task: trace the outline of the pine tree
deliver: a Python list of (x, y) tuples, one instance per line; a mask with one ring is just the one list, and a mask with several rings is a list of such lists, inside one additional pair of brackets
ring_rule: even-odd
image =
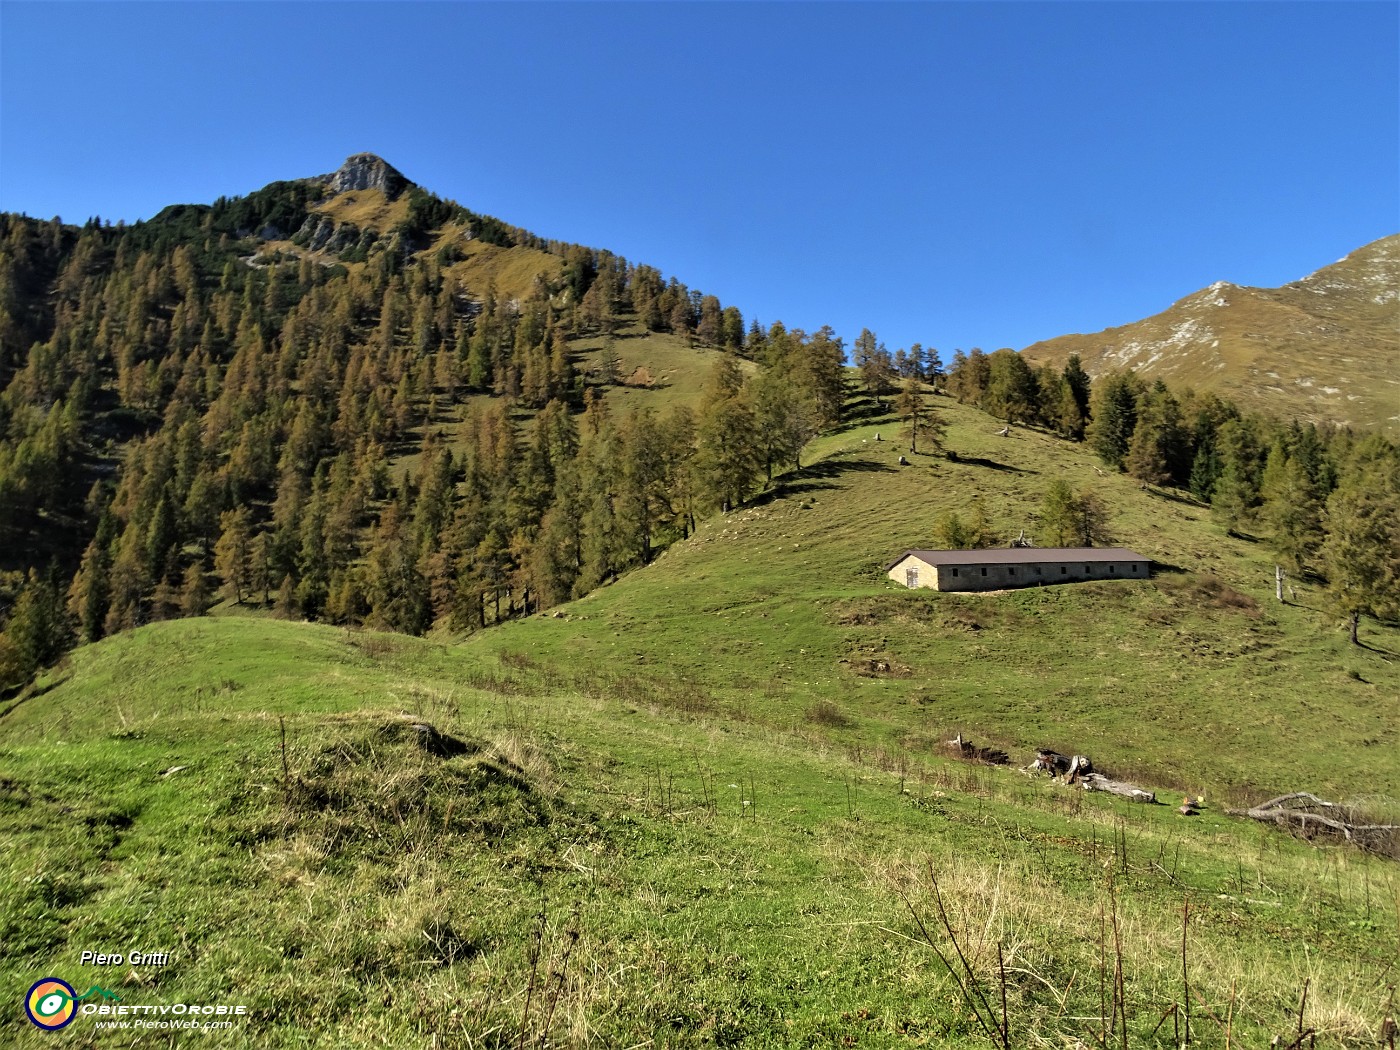
[(1109, 515), (1107, 507), (1092, 489), (1080, 489), (1077, 495), (1080, 531), (1078, 545), (1087, 547), (1111, 545), (1114, 541), (1109, 529)]
[(1067, 361), (1062, 374), (1071, 391), (1081, 419), (1089, 420), (1092, 390), (1092, 383), (1088, 374), (1084, 371), (1078, 354), (1072, 354)]
[(210, 593), (203, 565), (196, 561), (185, 568), (180, 596), (180, 612), (182, 616), (189, 617), (203, 616), (208, 610), (210, 603)]
[(117, 519), (108, 511), (104, 511), (96, 533), (85, 551), (68, 593), (68, 612), (77, 625), (79, 640), (92, 643), (102, 637), (104, 623), (110, 604), (111, 543), (116, 531)]
[(939, 548), (948, 550), (969, 549), (976, 546), (967, 527), (955, 512), (949, 512), (939, 519), (934, 528), (934, 536)]
[(1159, 385), (1139, 399), (1134, 428), (1123, 466), (1131, 477), (1150, 485), (1161, 485), (1185, 479), (1186, 469), (1187, 436), (1181, 420), (1179, 407), (1175, 399), (1163, 386)]
[(771, 484), (775, 470), (790, 466), (800, 466), (801, 450), (817, 431), (818, 408), (815, 401), (795, 379), (771, 368), (754, 375), (746, 384), (746, 400), (752, 408), (759, 457), (762, 461), (766, 480)]
[(281, 619), (296, 619), (298, 612), (296, 597), (296, 587), (291, 574), (283, 575), (282, 581), (279, 587), (273, 613)]
[(732, 357), (724, 356), (717, 363), (706, 385), (696, 437), (695, 474), (701, 496), (710, 506), (727, 511), (739, 505), (752, 493), (763, 462), (756, 417), (747, 399), (742, 395), (743, 383), (742, 374)]
[(622, 366), (620, 357), (615, 340), (610, 335), (604, 341), (599, 358), (599, 381), (604, 385), (612, 386), (620, 383)]
[(1215, 448), (1220, 464), (1220, 469), (1211, 491), (1211, 513), (1225, 528), (1228, 535), (1238, 535), (1238, 530), (1252, 522), (1258, 502), (1258, 446), (1252, 428), (1242, 420), (1229, 419), (1217, 430)]
[(1219, 459), (1215, 451), (1213, 439), (1199, 445), (1192, 465), (1189, 482), (1189, 488), (1194, 498), (1202, 502), (1209, 502), (1221, 471)]
[(1271, 545), (1284, 565), (1296, 574), (1304, 571), (1312, 562), (1325, 537), (1322, 525), (1323, 504), (1302, 460), (1287, 453), (1280, 441), (1271, 449), (1261, 478), (1260, 493), (1262, 501), (1259, 517), (1271, 532)]
[(721, 343), (723, 331), (723, 321), (720, 301), (715, 296), (709, 295), (702, 298), (696, 332), (697, 339), (702, 345), (717, 346)]
[(988, 413), (1010, 422), (1029, 422), (1035, 418), (1038, 398), (1034, 375), (1023, 357), (1011, 349), (1000, 349), (987, 358), (988, 371), (987, 384), (979, 403)]

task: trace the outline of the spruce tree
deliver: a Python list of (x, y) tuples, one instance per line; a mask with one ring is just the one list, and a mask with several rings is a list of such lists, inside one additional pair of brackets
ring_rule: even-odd
[(1095, 385), (1091, 424), (1088, 429), (1088, 439), (1093, 449), (1104, 463), (1121, 470), (1129, 451), (1131, 439), (1137, 420), (1138, 383), (1133, 373), (1115, 372)]

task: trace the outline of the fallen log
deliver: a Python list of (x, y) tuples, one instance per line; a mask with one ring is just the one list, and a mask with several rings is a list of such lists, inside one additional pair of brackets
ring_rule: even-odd
[(954, 756), (965, 760), (994, 765), (1005, 765), (1010, 763), (1009, 755), (1003, 750), (995, 748), (977, 746), (966, 740), (958, 733), (955, 738), (945, 742), (945, 749)]
[(1086, 791), (1104, 791), (1125, 797), (1137, 802), (1156, 803), (1155, 793), (1144, 790), (1130, 783), (1114, 780), (1098, 773), (1087, 773), (1078, 777)]
[(1226, 809), (1227, 815), (1242, 816), (1284, 827), (1305, 837), (1320, 833), (1335, 834), (1367, 851), (1394, 856), (1400, 853), (1400, 824), (1384, 824), (1364, 822), (1364, 817), (1348, 807), (1322, 799), (1309, 792), (1294, 792), (1270, 800), (1248, 809)]

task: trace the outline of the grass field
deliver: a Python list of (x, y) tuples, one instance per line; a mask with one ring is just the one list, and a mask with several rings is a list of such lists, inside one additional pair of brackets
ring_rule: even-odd
[[(1199, 507), (1144, 493), (1123, 478), (1098, 476), (1082, 450), (1027, 430), (1000, 439), (987, 416), (943, 402), (958, 463), (918, 456), (901, 469), (889, 419), (826, 437), (780, 488), (585, 600), (467, 638), (418, 639), (232, 615), (157, 624), (80, 649), (0, 719), (0, 995), (0, 1044), (173, 1045), (194, 1039), (170, 1030), (104, 1030), (84, 1014), (59, 1036), (39, 1031), (20, 1010), (26, 988), (47, 975), (108, 989), (128, 1005), (240, 1004), (231, 1030), (201, 1034), (226, 1046), (507, 1047), (584, 1046), (1179, 1046), (1260, 1046), (1313, 1029), (1321, 1047), (1377, 1045), (1400, 959), (1400, 875), (1394, 863), (1224, 815), (1226, 803), (1294, 788), (1391, 807), (1398, 792), (1396, 632), (1368, 626), (1369, 649), (1353, 650), (1308, 587), (1288, 607), (1272, 602), (1269, 561), (1255, 545), (1224, 538)], [(1055, 476), (1094, 487), (1111, 509), (1116, 538), (1161, 562), (1156, 579), (972, 596), (905, 592), (882, 575), (903, 548), (928, 544), (934, 517), (977, 494), (1002, 532), (1031, 531), (1040, 492)], [(1026, 759), (1038, 743), (1080, 751), (1149, 787), (1206, 796), (1196, 818), (945, 757), (939, 743), (958, 731)], [(168, 966), (80, 966), (81, 952), (170, 952)]]

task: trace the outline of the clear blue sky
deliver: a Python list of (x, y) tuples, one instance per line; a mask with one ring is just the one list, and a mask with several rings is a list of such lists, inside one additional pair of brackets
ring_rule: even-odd
[(94, 4), (0, 2), (0, 208), (80, 222), (91, 215), (137, 220), (172, 202), (200, 202), (334, 169), (349, 152), (376, 151), (427, 189), (545, 236), (608, 248), (739, 306), (747, 316), (812, 329), (829, 322), (848, 342), (866, 325), (893, 349), (910, 344), (990, 349), (1137, 320), (1216, 280), (1270, 286), (1296, 279), (1400, 227), (1400, 4), (1382, 3), (517, 3), (220, 3)]

